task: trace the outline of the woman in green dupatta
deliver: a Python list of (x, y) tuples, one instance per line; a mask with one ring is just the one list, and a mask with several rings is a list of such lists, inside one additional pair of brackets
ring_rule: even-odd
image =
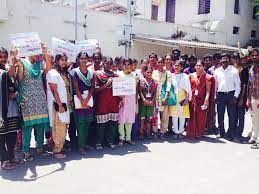
[(37, 150), (40, 155), (44, 154), (43, 148), (44, 138), (44, 130), (49, 129), (49, 119), (48, 115), (46, 95), (44, 89), (42, 75), (42, 69), (44, 73), (51, 69), (51, 59), (46, 47), (42, 44), (42, 51), (45, 57), (46, 67), (44, 68), (42, 64), (42, 56), (40, 55), (31, 56), (24, 59), (17, 59), (17, 55), (18, 51), (14, 52), (14, 56), (17, 60), (18, 68), (17, 75), (19, 83), (18, 95), (18, 101), (20, 108), (22, 116), (22, 135), (23, 149), (25, 160), (32, 159), (29, 151), (30, 147), (31, 135), (32, 129), (34, 129), (36, 133)]

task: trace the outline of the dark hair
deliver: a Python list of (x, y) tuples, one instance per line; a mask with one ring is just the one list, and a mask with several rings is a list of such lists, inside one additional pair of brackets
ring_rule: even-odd
[(180, 60), (178, 60), (174, 62), (176, 63), (174, 64), (179, 64), (183, 69), (185, 65), (184, 61)]
[(111, 65), (113, 64), (113, 59), (112, 58), (108, 56), (105, 56), (101, 59), (103, 60), (103, 64), (107, 62), (107, 61), (111, 61), (112, 64)]
[(0, 47), (0, 53), (8, 55), (8, 53), (7, 49), (3, 48), (5, 47)]
[(151, 52), (148, 57), (149, 58), (152, 56), (150, 55), (155, 55), (156, 60), (158, 57), (156, 53), (155, 52)]
[(214, 53), (212, 57), (213, 57), (213, 60), (217, 60), (221, 59), (221, 53), (219, 52), (215, 52), (217, 53)]
[(228, 53), (222, 53), (221, 55), (221, 59), (224, 57), (226, 57), (230, 59), (231, 59), (231, 55)]
[(176, 53), (180, 54), (182, 52), (178, 49), (174, 49), (173, 48), (172, 53)]
[(133, 62), (131, 58), (127, 58), (127, 60), (125, 57), (123, 60), (122, 58), (122, 63), (124, 66), (126, 62), (127, 63), (128, 62), (131, 66), (133, 63)]
[(162, 60), (164, 64), (164, 58), (163, 57), (159, 57), (156, 59), (160, 60), (158, 59), (162, 59)]
[(193, 54), (191, 55), (189, 55), (188, 60), (193, 59), (197, 60), (197, 57)]
[(149, 63), (149, 59), (146, 58), (141, 60), (141, 64), (143, 64), (144, 60), (148, 61), (146, 62)]
[(200, 65), (201, 63), (204, 67), (205, 65), (204, 61), (199, 59), (196, 64), (200, 63)]
[(100, 55), (101, 60), (102, 58), (102, 53), (98, 51), (96, 53), (95, 51), (92, 57), (93, 59), (96, 55)]
[(149, 66), (145, 66), (143, 70), (144, 70), (144, 72), (148, 71), (149, 70), (153, 71), (153, 68)]
[(64, 57), (65, 57), (67, 61), (68, 58), (67, 55), (64, 53), (60, 54), (58, 54), (55, 56), (55, 60), (54, 61), (56, 65), (60, 59)]
[(122, 57), (117, 56), (116, 58), (115, 56), (114, 63), (117, 65), (121, 64), (122, 58)]
[(82, 56), (85, 56), (86, 58), (90, 58), (89, 57), (87, 53), (88, 52), (82, 51), (77, 55), (76, 62), (79, 66), (79, 61)]
[(168, 53), (167, 53), (164, 58), (164, 59), (168, 56), (172, 57), (170, 58), (173, 59), (173, 58), (172, 54)]
[(208, 59), (213, 60), (213, 56), (209, 54), (205, 54), (207, 55), (204, 55), (203, 60), (204, 60)]
[(134, 57), (132, 60), (132, 63), (138, 63), (138, 62)]
[(236, 59), (241, 60), (241, 58), (239, 52), (234, 52), (232, 56), (232, 59)]
[(250, 54), (250, 55), (255, 52), (258, 54), (259, 54), (259, 50), (257, 49), (253, 49), (253, 50)]

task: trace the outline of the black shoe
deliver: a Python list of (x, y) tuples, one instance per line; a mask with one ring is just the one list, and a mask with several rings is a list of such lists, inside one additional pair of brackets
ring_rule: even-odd
[(232, 141), (234, 139), (232, 135), (228, 134), (225, 134), (224, 138), (229, 141)]

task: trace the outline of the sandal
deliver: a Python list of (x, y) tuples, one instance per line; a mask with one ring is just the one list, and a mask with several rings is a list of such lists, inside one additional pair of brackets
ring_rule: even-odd
[(1, 168), (4, 170), (9, 171), (14, 169), (16, 167), (13, 165), (8, 161), (4, 161), (1, 165)]
[(123, 145), (123, 141), (121, 140), (120, 142), (119, 140), (118, 147), (122, 147)]
[(50, 154), (42, 149), (37, 149), (37, 152), (39, 156), (48, 156)]
[(61, 160), (67, 157), (65, 156), (67, 155), (60, 153), (54, 153), (54, 157), (57, 159)]
[(102, 151), (103, 149), (102, 145), (100, 144), (96, 144), (96, 150), (98, 151)]
[(29, 161), (33, 161), (34, 160), (33, 155), (32, 157), (30, 153), (24, 153), (24, 158), (25, 162)]
[(259, 149), (259, 144), (257, 143), (254, 144), (249, 148), (254, 149)]
[(85, 149), (81, 148), (79, 150), (80, 155), (86, 155), (86, 153)]
[(24, 164), (25, 161), (22, 159), (16, 158), (11, 161), (15, 164)]
[(111, 143), (107, 145), (112, 149), (118, 148), (117, 147), (117, 146)]

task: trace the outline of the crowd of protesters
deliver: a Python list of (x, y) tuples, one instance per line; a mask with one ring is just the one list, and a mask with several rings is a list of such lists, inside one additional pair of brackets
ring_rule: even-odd
[[(159, 139), (164, 140), (168, 138), (181, 139), (185, 138), (200, 139), (206, 134), (210, 135), (214, 134), (219, 138), (225, 138), (230, 141), (252, 144), (251, 148), (259, 149), (259, 51), (251, 48), (243, 52), (206, 54), (203, 58), (199, 59), (194, 55), (181, 55), (181, 51), (176, 49), (164, 56), (159, 56), (155, 53), (150, 53), (148, 57), (139, 62), (135, 59), (116, 57), (113, 61), (111, 57), (102, 56), (102, 52), (97, 52), (90, 56), (85, 52), (79, 52), (75, 63), (70, 63), (64, 52), (52, 57), (45, 45), (41, 45), (43, 54), (19, 59), (17, 48), (12, 49), (10, 53), (4, 48), (0, 47), (0, 145), (1, 167), (5, 170), (15, 169), (15, 164), (21, 164), (36, 157), (30, 151), (31, 134), (34, 130), (37, 154), (45, 156), (44, 141), (52, 147), (53, 156), (58, 159), (66, 158), (65, 147), (67, 132), (69, 136), (69, 148), (78, 150), (81, 155), (85, 155), (89, 149), (103, 150), (104, 145), (114, 149), (125, 145), (123, 144), (135, 145), (135, 140), (150, 139)], [(136, 95), (113, 96), (112, 82), (115, 77), (134, 77), (136, 81)], [(253, 123), (249, 139), (243, 137), (245, 114), (250, 109)], [(23, 154), (22, 158), (15, 157), (14, 150), (21, 147)], [(227, 130), (225, 130), (224, 115), (227, 108), (229, 123)]]

